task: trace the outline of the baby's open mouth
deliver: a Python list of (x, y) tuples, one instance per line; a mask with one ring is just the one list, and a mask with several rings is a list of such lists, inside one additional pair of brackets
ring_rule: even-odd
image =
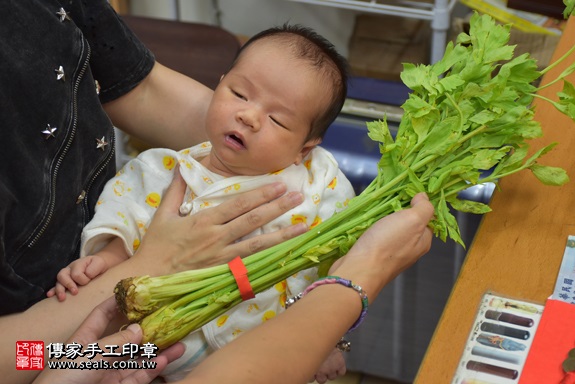
[(237, 136), (233, 134), (232, 134), (228, 136), (229, 138), (237, 143), (242, 146), (244, 146), (242, 139)]

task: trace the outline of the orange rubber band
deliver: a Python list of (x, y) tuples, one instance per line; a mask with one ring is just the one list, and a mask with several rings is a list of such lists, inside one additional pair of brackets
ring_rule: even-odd
[(238, 256), (232, 260), (228, 264), (229, 268), (233, 275), (240, 292), (241, 298), (245, 301), (255, 297), (250, 282), (248, 278), (248, 272), (241, 258)]

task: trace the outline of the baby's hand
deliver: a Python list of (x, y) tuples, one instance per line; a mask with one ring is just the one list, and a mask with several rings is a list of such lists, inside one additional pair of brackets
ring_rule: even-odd
[(87, 256), (74, 261), (68, 267), (64, 268), (58, 273), (56, 285), (47, 292), (47, 298), (56, 295), (59, 301), (64, 301), (66, 298), (66, 289), (73, 295), (78, 294), (78, 285), (86, 285), (94, 278), (103, 273), (108, 269), (106, 262), (102, 257), (95, 255), (91, 256)]
[(310, 381), (310, 383), (314, 382), (314, 381), (320, 384), (324, 384), (329, 380), (335, 380), (337, 377), (345, 375), (346, 371), (346, 365), (344, 357), (342, 352), (335, 348), (328, 357), (322, 364), (314, 376)]

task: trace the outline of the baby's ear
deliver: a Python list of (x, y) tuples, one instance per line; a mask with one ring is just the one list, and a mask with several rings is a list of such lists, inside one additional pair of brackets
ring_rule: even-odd
[(299, 165), (303, 159), (304, 158), (308, 155), (310, 151), (322, 142), (322, 139), (318, 137), (318, 138), (311, 139), (306, 142), (303, 146), (301, 150), (294, 163), (295, 165)]

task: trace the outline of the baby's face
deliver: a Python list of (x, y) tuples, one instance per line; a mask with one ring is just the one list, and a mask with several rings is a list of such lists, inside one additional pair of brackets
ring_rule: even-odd
[(249, 46), (231, 71), (223, 77), (214, 94), (208, 113), (206, 129), (212, 146), (209, 168), (218, 173), (229, 176), (234, 175), (258, 175), (277, 171), (295, 163), (299, 163), (312, 147), (320, 143), (320, 139), (306, 141), (313, 122), (328, 105), (331, 90), (318, 73), (307, 61), (296, 58), (286, 48), (271, 40), (264, 39), (256, 42)]

